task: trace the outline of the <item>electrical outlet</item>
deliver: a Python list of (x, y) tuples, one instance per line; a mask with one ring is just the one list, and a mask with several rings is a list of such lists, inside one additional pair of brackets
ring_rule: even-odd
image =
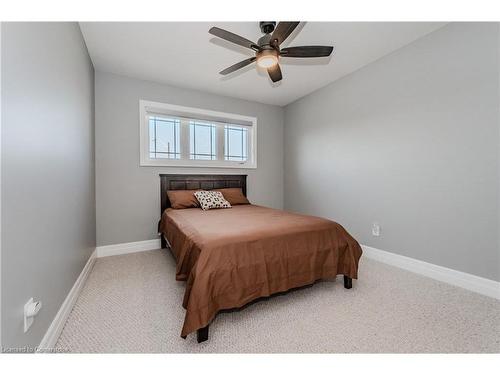
[(29, 329), (33, 323), (35, 317), (41, 309), (42, 305), (41, 301), (34, 302), (32, 297), (30, 298), (26, 304), (24, 306), (24, 332), (26, 333)]
[(373, 223), (372, 228), (372, 235), (374, 236), (378, 236), (376, 237), (380, 236), (380, 231), (381, 229), (379, 224), (377, 223)]
[(32, 324), (34, 320), (34, 318), (33, 316), (29, 317), (27, 313), (29, 307), (33, 302), (33, 298), (30, 298), (26, 304), (24, 306), (24, 331), (25, 333), (28, 331)]

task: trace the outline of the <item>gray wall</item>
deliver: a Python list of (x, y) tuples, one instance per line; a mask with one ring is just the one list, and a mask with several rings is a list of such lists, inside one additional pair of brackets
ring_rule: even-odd
[[(283, 207), (283, 125), (284, 113), (283, 108), (267, 105), (139, 80), (102, 72), (96, 72), (95, 82), (96, 124), (96, 166), (97, 246), (153, 239), (157, 238), (156, 227), (160, 214), (159, 173), (221, 173), (248, 174), (248, 188), (249, 198), (253, 203), (279, 208)], [(157, 167), (139, 167), (139, 103), (139, 99), (189, 106), (258, 117), (258, 169), (234, 169)]]
[[(341, 223), (363, 244), (495, 280), (500, 280), (498, 231), (499, 225), (499, 64), (498, 23), (457, 23), (448, 25), (334, 83), (287, 106), (285, 112), (285, 208), (331, 218)], [(380, 238), (371, 236), (372, 222), (380, 223), (382, 230)]]
[[(2, 343), (4, 347), (33, 347), (39, 344), (59, 308), (81, 271), (95, 246), (95, 228), (93, 92), (94, 72), (79, 28), (76, 23), (3, 23), (2, 28), (2, 145), (1, 149), (2, 187), (2, 281)], [(30, 297), (42, 300), (43, 307), (29, 331), (23, 334), (23, 305)]]

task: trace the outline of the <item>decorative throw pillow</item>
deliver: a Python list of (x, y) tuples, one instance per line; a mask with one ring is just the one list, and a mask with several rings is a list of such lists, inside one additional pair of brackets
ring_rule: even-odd
[(188, 208), (199, 207), (199, 204), (194, 194), (197, 190), (169, 190), (167, 192), (168, 198), (170, 202), (172, 208), (177, 209), (183, 209)]
[(218, 189), (215, 191), (220, 191), (223, 195), (224, 198), (233, 206), (235, 205), (250, 204), (250, 203), (246, 197), (244, 196), (241, 188), (224, 188), (222, 189)]
[(207, 191), (201, 190), (203, 191), (197, 191), (194, 193), (200, 205), (203, 210), (207, 210), (217, 208), (231, 208), (231, 204), (226, 200), (224, 198), (221, 192), (215, 191)]

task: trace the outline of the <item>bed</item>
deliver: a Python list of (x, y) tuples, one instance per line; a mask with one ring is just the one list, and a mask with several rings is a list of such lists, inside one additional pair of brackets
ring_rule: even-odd
[(319, 280), (335, 279), (337, 275), (343, 275), (345, 288), (352, 289), (352, 279), (357, 279), (358, 264), (362, 251), (357, 241), (339, 224), (323, 218), (301, 215), (251, 204), (234, 206), (230, 208), (204, 211), (199, 208), (172, 209), (167, 194), (168, 190), (207, 190), (227, 188), (240, 188), (246, 197), (246, 175), (182, 175), (160, 174), (161, 206), (161, 220), (159, 224), (162, 248), (169, 248), (176, 261), (176, 280), (187, 281), (183, 303), (186, 313), (181, 335), (184, 339), (190, 333), (197, 332), (198, 343), (207, 340), (209, 324), (219, 312), (239, 308), (256, 300), (312, 284)]

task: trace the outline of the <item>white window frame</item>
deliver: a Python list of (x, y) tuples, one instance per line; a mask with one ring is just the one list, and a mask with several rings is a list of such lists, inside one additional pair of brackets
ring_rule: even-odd
[[(144, 100), (139, 100), (140, 127), (140, 166), (196, 167), (211, 168), (228, 168), (251, 169), (257, 168), (257, 118), (238, 114), (214, 111), (206, 109), (196, 108)], [(151, 114), (157, 114), (181, 119), (181, 135), (185, 128), (189, 133), (189, 126), (187, 125), (190, 119), (194, 120), (198, 119), (210, 122), (222, 128), (222, 131), (216, 131), (217, 141), (217, 155), (221, 158), (216, 160), (206, 160), (186, 159), (186, 155), (189, 155), (189, 136), (184, 138), (185, 143), (181, 138), (181, 159), (154, 159), (150, 158), (149, 146), (149, 124), (146, 117)], [(232, 161), (224, 160), (224, 125), (248, 126), (248, 161)]]

